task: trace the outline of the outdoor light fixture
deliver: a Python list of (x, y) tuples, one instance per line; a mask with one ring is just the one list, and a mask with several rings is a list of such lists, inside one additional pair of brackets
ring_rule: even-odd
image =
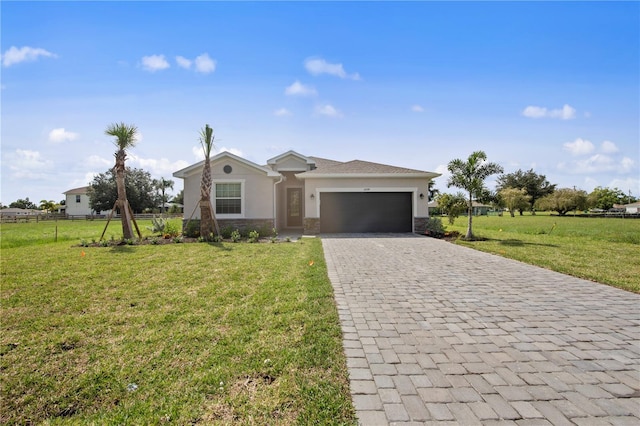
[(424, 199), (424, 194), (422, 193), (419, 194), (420, 199)]
[(315, 198), (315, 195), (312, 193), (311, 192), (310, 198), (313, 199)]

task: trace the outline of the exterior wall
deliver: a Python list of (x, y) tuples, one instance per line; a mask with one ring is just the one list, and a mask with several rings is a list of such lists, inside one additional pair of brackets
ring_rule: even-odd
[[(218, 220), (229, 219), (262, 219), (267, 218), (272, 220), (274, 216), (274, 187), (273, 189), (274, 179), (261, 172), (231, 158), (222, 158), (211, 164), (213, 184), (211, 198), (215, 209), (215, 183), (226, 182), (238, 182), (242, 184), (242, 213), (238, 215), (216, 215)], [(187, 220), (195, 208), (193, 218), (200, 219), (200, 210), (199, 206), (201, 177), (202, 169), (196, 171), (184, 178), (184, 210)], [(227, 165), (232, 167), (231, 173), (225, 173), (223, 169)]]
[(304, 171), (308, 170), (307, 162), (295, 156), (291, 155), (277, 161), (277, 165), (274, 166), (274, 170), (281, 171), (279, 172), (292, 170), (299, 171)]
[[(85, 215), (90, 215), (96, 213), (90, 208), (88, 195), (86, 194), (67, 194), (65, 199), (66, 213), (68, 216)], [(78, 204), (76, 201), (76, 195), (80, 195), (80, 201)]]

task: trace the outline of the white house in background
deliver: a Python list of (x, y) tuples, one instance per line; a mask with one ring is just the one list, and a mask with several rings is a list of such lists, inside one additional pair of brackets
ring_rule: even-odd
[(640, 213), (640, 201), (633, 203), (624, 205), (624, 206), (626, 213), (633, 213), (637, 214)]
[[(221, 227), (296, 229), (308, 234), (358, 232), (424, 232), (428, 215), (427, 198), (429, 181), (441, 175), (436, 173), (356, 160), (345, 162), (305, 156), (293, 151), (288, 151), (267, 161), (267, 165), (259, 165), (225, 151), (210, 159), (213, 183), (211, 197), (216, 216)], [(199, 218), (200, 183), (204, 160), (174, 173), (174, 177), (184, 179), (184, 206), (185, 218), (194, 212), (193, 218)]]
[(95, 215), (96, 213), (91, 208), (89, 202), (89, 196), (87, 195), (89, 186), (75, 188), (64, 192), (65, 198), (66, 216), (78, 216)]

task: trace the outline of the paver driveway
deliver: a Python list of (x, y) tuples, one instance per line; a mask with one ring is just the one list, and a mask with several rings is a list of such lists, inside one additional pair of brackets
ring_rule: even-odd
[(640, 425), (640, 296), (635, 294), (458, 246), (444, 241), (411, 235), (324, 235), (322, 241), (342, 325), (353, 399), (359, 421), (363, 425), (406, 424), (436, 424), (601, 425)]

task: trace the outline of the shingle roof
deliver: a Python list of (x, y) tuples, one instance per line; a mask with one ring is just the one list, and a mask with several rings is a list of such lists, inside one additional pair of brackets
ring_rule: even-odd
[(71, 189), (63, 193), (66, 195), (86, 194), (89, 188), (89, 186), (85, 186), (83, 187), (82, 187)]
[(316, 160), (317, 169), (303, 173), (306, 176), (333, 174), (343, 175), (348, 174), (432, 174), (431, 172), (394, 166), (359, 160), (354, 160), (346, 162), (340, 162), (329, 160), (320, 163)]

